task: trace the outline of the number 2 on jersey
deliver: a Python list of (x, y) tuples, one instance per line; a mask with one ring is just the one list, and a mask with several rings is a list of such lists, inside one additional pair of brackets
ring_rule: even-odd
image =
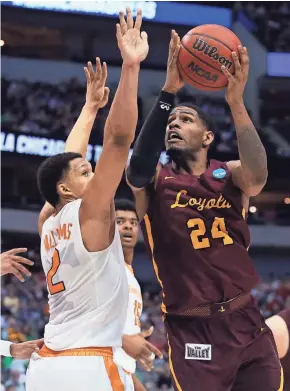
[[(193, 228), (191, 234), (191, 238), (192, 244), (195, 250), (206, 248), (210, 248), (210, 242), (208, 238), (209, 237), (205, 237), (206, 233), (206, 227), (204, 221), (200, 218), (196, 218), (188, 220), (187, 225), (188, 228)], [(226, 245), (233, 244), (233, 240), (228, 234), (225, 224), (224, 218), (215, 217), (215, 219), (212, 224), (211, 233), (212, 238), (214, 239), (223, 238), (223, 244)]]
[(52, 265), (50, 269), (47, 274), (47, 282), (49, 291), (51, 295), (52, 295), (65, 291), (65, 286), (63, 281), (55, 283), (53, 282), (53, 278), (57, 272), (58, 269), (60, 265), (60, 259), (59, 252), (56, 248), (53, 253), (52, 260)]

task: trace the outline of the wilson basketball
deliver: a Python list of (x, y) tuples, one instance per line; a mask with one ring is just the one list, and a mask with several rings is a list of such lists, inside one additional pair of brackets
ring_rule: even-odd
[(181, 75), (184, 81), (192, 86), (201, 90), (208, 90), (215, 91), (223, 89), (228, 82), (222, 71), (220, 66), (224, 65), (232, 75), (234, 72), (234, 65), (232, 57), (232, 51), (238, 52), (238, 46), (242, 44), (239, 39), (231, 30), (219, 25), (201, 25), (191, 30), (182, 38), (181, 43), (178, 60), (178, 67)]

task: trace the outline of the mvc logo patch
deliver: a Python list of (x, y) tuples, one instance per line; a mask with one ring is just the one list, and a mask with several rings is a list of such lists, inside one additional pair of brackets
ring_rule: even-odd
[(211, 360), (212, 358), (212, 346), (209, 344), (186, 344), (185, 347), (185, 359), (198, 360)]
[(213, 177), (215, 177), (217, 179), (223, 179), (226, 175), (226, 170), (221, 168), (217, 169), (212, 172)]

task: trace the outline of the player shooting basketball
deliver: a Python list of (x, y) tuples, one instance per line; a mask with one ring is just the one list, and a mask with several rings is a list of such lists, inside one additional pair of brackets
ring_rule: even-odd
[[(239, 47), (239, 53), (232, 53), (235, 71), (233, 76), (222, 67), (223, 72), (228, 80), (226, 98), (231, 110), (236, 130), (240, 160), (225, 162), (208, 159), (208, 150), (214, 139), (214, 124), (210, 117), (198, 107), (185, 102), (173, 107), (174, 97), (183, 85), (177, 66), (177, 60), (180, 44), (179, 36), (173, 30), (170, 45), (166, 82), (155, 105), (146, 120), (135, 144), (127, 175), (128, 181), (135, 195), (137, 210), (146, 242), (151, 253), (156, 273), (163, 290), (163, 309), (168, 336), (170, 365), (175, 389), (179, 391), (205, 390), (226, 391), (258, 390), (269, 391), (283, 390), (280, 362), (273, 348), (273, 336), (268, 329), (251, 295), (251, 290), (260, 281), (248, 253), (250, 236), (246, 218), (250, 197), (259, 194), (267, 181), (267, 160), (265, 150), (244, 105), (243, 94), (249, 71), (249, 56), (246, 48)], [(167, 153), (172, 161), (163, 166), (157, 162), (164, 145), (164, 139)]]

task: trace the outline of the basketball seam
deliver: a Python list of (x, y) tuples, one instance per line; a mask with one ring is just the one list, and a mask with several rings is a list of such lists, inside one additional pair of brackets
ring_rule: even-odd
[(232, 52), (235, 50), (231, 48), (226, 44), (222, 41), (212, 36), (206, 34), (196, 33), (188, 33), (185, 35), (193, 36), (197, 35), (201, 37), (204, 37), (212, 39), (222, 44), (229, 50)]
[(179, 64), (182, 70), (186, 75), (187, 77), (193, 81), (193, 82), (198, 84), (202, 86), (211, 89), (209, 88), (216, 89), (221, 89), (225, 87), (226, 86), (215, 86), (207, 85), (200, 83), (191, 77), (182, 67), (182, 65), (178, 59), (178, 64)]
[(209, 64), (203, 60), (198, 57), (198, 56), (191, 52), (188, 48), (184, 46), (182, 42), (181, 41), (181, 46), (190, 54), (195, 57), (200, 61), (209, 67), (210, 67), (216, 71), (220, 72), (221, 73), (223, 72), (218, 70), (220, 69), (216, 69), (213, 65)]

